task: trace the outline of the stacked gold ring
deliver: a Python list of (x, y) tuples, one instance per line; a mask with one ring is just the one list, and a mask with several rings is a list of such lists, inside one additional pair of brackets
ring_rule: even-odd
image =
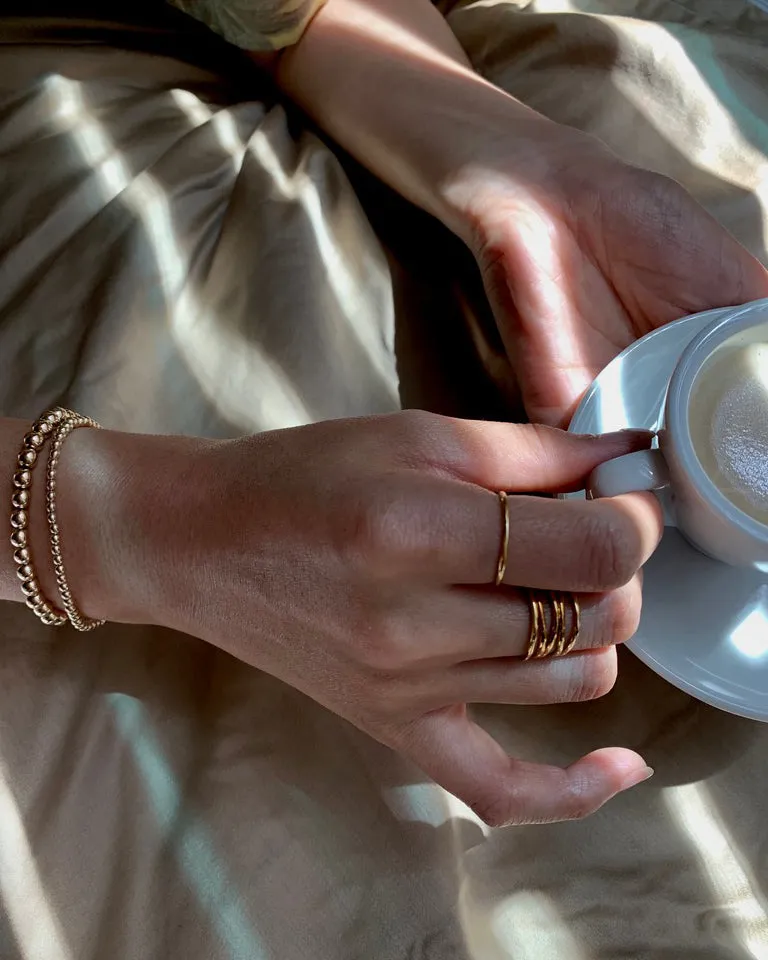
[[(528, 596), (530, 615), (530, 629), (526, 656), (526, 660), (568, 655), (574, 648), (580, 632), (581, 620), (580, 604), (577, 597), (570, 593), (529, 591)], [(572, 613), (569, 626), (568, 609), (569, 605)]]

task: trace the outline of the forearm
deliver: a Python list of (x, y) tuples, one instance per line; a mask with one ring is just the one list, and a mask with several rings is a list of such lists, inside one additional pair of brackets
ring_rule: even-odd
[(392, 187), (457, 230), (454, 191), (463, 171), (474, 162), (476, 142), (494, 135), (509, 137), (510, 124), (520, 124), (521, 134), (534, 123), (537, 127), (547, 121), (474, 73), (445, 20), (429, 0), (328, 0), (299, 44), (285, 53), (276, 73), (284, 90), (348, 151)]

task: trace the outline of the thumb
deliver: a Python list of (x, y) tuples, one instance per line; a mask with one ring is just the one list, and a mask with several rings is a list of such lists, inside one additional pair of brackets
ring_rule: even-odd
[(454, 421), (460, 438), (461, 462), (449, 464), (453, 471), (469, 482), (491, 489), (517, 493), (534, 491), (552, 493), (581, 489), (592, 470), (603, 462), (650, 446), (653, 434), (645, 430), (628, 430), (597, 436), (583, 436), (536, 424), (512, 424), (470, 421)]
[(508, 756), (499, 744), (482, 728), (469, 719), (465, 705), (458, 705), (426, 716), (410, 727), (408, 744), (397, 744), (397, 748), (442, 786), (463, 801), (485, 822), (492, 826), (554, 822), (582, 818), (592, 813), (617, 794), (649, 778), (653, 772), (637, 754), (625, 748), (606, 748), (592, 752), (566, 768), (521, 761)]

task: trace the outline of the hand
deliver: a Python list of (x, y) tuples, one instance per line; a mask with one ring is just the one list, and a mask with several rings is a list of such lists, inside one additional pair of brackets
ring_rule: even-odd
[[(521, 496), (510, 497), (512, 531), (506, 587), (493, 587), (501, 534), (501, 511), (495, 491), (559, 491), (577, 487), (597, 463), (646, 445), (648, 434), (580, 438), (542, 427), (454, 421), (414, 412), (387, 417), (321, 424), (224, 443), (94, 433), (86, 442), (102, 445), (97, 460), (112, 464), (111, 528), (87, 541), (93, 567), (107, 572), (98, 594), (121, 619), (149, 620), (196, 635), (285, 681), (406, 756), (493, 825), (581, 817), (649, 775), (643, 760), (630, 750), (609, 747), (584, 757), (565, 770), (511, 759), (468, 715), (467, 703), (554, 703), (599, 697), (613, 686), (616, 668), (614, 644), (629, 638), (637, 626), (641, 600), (638, 570), (658, 543), (662, 526), (655, 499), (640, 495), (594, 502)], [(576, 653), (561, 659), (525, 662), (529, 610), (518, 586), (579, 592), (584, 621)], [(110, 614), (110, 610), (83, 605), (89, 615)]]
[(677, 183), (623, 163), (595, 138), (547, 120), (474, 73), (450, 28), (430, 0), (336, 0), (323, 8), (299, 45), (284, 58), (279, 76), (284, 89), (338, 142), (385, 182), (438, 218), (467, 242), (478, 260), (509, 356), (518, 376), (529, 415), (535, 421), (564, 426), (591, 380), (626, 346), (655, 327), (695, 311), (768, 296), (768, 274)]
[[(474, 252), (530, 417), (538, 422), (565, 426), (590, 382), (625, 347), (654, 328), (694, 312), (768, 296), (768, 273), (677, 182), (626, 164), (591, 137), (543, 120), (518, 127), (506, 146), (495, 133), (486, 148), (478, 141), (476, 160), (453, 188), (463, 207), (465, 238)], [(519, 141), (530, 136), (524, 157)]]

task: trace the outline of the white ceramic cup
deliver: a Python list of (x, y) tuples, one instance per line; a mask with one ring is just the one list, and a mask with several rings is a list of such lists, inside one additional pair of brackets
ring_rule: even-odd
[(691, 544), (712, 558), (737, 566), (746, 566), (768, 571), (768, 526), (742, 511), (724, 495), (705, 471), (694, 449), (689, 422), (689, 410), (692, 396), (701, 376), (706, 376), (708, 364), (722, 348), (768, 342), (768, 298), (736, 308), (719, 317), (694, 338), (683, 353), (670, 380), (665, 407), (663, 428), (659, 434), (659, 448), (636, 452), (599, 465), (587, 480), (587, 496), (592, 497), (607, 497), (635, 491), (665, 492), (674, 522)]

